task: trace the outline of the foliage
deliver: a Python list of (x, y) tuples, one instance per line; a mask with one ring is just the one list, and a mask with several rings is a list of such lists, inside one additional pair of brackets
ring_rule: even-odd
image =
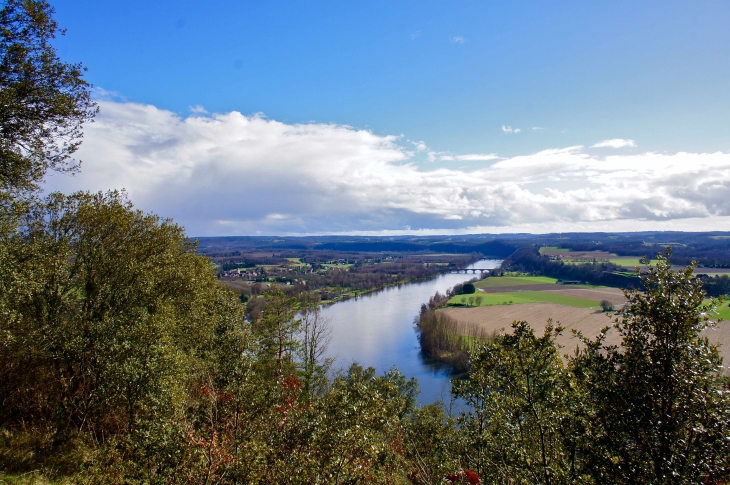
[[(645, 294), (632, 289), (626, 292), (628, 303), (612, 328), (605, 329), (595, 341), (584, 339), (586, 347), (572, 361), (571, 366), (585, 392), (589, 413), (587, 417), (589, 441), (584, 449), (589, 459), (588, 470), (597, 482), (626, 483), (694, 483), (727, 475), (730, 405), (726, 379), (721, 375), (721, 362), (716, 349), (699, 333), (712, 324), (708, 316), (711, 308), (703, 305), (702, 282), (693, 277), (694, 265), (677, 272), (670, 269), (668, 248), (642, 278)], [(621, 347), (604, 346), (607, 331), (617, 331), (622, 337)]]
[(90, 85), (82, 79), (83, 67), (79, 64), (68, 64), (61, 61), (50, 43), (58, 31), (51, 6), (45, 0), (7, 0), (0, 13), (0, 189), (14, 193), (36, 188), (48, 169), (72, 171), (78, 166), (68, 163), (69, 157), (79, 148), (82, 124), (92, 119), (98, 110), (90, 95)]
[(198, 256), (178, 226), (134, 210), (120, 193), (53, 195), (29, 214), (22, 229), (13, 235), (8, 245), (26, 284), (23, 292), (7, 303), (14, 319), (2, 322), (5, 339), (1, 360), (2, 414), (3, 425), (31, 419), (53, 425), (59, 430), (93, 430), (99, 438), (122, 431), (131, 432), (139, 420), (149, 420), (180, 403), (186, 383), (210, 371), (215, 363), (215, 349), (229, 339), (244, 340), (241, 308), (227, 291), (219, 287), (205, 259)]
[(454, 380), (453, 391), (454, 397), (465, 401), (470, 409), (459, 418), (460, 431), (465, 436), (464, 453), (466, 464), (490, 483), (541, 483), (545, 484), (578, 483), (582, 481), (576, 465), (577, 456), (575, 452), (577, 435), (572, 415), (577, 405), (578, 398), (570, 374), (564, 367), (554, 341), (563, 329), (548, 324), (542, 337), (537, 337), (526, 322), (516, 322), (512, 325), (513, 333), (499, 337), (486, 344), (471, 356), (469, 380)]
[(300, 313), (299, 333), (297, 337), (300, 344), (299, 348), (300, 374), (302, 378), (303, 388), (306, 393), (321, 393), (325, 390), (327, 383), (327, 375), (334, 360), (325, 356), (331, 340), (331, 328), (329, 320), (321, 315), (321, 309), (317, 295), (312, 293), (304, 293), (299, 297)]
[(253, 326), (258, 338), (263, 359), (270, 359), (275, 361), (277, 371), (279, 375), (283, 375), (285, 366), (291, 365), (294, 353), (299, 345), (294, 335), (298, 332), (300, 322), (295, 318), (296, 298), (285, 295), (280, 289), (275, 288), (264, 294), (265, 305), (262, 318)]

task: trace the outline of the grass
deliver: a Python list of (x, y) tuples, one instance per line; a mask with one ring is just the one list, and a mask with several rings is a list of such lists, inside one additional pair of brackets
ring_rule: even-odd
[(510, 286), (522, 286), (542, 284), (554, 284), (558, 281), (554, 278), (540, 276), (505, 276), (501, 277), (488, 277), (485, 279), (475, 283), (475, 286), (479, 288), (488, 288)]
[[(716, 313), (712, 315), (711, 314), (712, 318), (720, 318), (723, 320), (730, 320), (730, 308), (730, 304), (727, 299), (726, 299), (718, 309)], [(709, 299), (705, 299), (702, 304), (709, 304), (711, 300)]]
[[(637, 257), (618, 257), (614, 258), (609, 259), (610, 262), (619, 266), (627, 267), (644, 266), (640, 262), (641, 258)], [(648, 261), (650, 265), (655, 265), (657, 262), (657, 260), (653, 259)]]
[(565, 248), (554, 246), (547, 246), (545, 247), (541, 247), (539, 251), (541, 255), (545, 252), (555, 253), (570, 252), (571, 250), (567, 248)]
[(487, 306), (517, 304), (532, 303), (552, 303), (581, 308), (591, 308), (600, 306), (600, 302), (596, 301), (540, 291), (522, 291), (518, 292), (493, 293), (468, 295), (458, 295), (449, 300), (449, 305), (461, 305), (463, 297), (468, 304), (470, 296), (482, 296), (481, 306)]
[(8, 475), (0, 471), (0, 484), (5, 485), (51, 485), (73, 483), (69, 480), (63, 478), (61, 481), (51, 480), (42, 474), (38, 473), (26, 473), (15, 475)]

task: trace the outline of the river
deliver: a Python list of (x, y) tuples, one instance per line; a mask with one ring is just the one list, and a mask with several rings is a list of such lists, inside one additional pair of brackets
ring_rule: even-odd
[[(448, 368), (428, 360), (421, 354), (414, 319), (419, 313), (421, 304), (427, 302), (436, 291), (444, 292), (450, 287), (480, 275), (459, 273), (461, 274), (443, 274), (431, 280), (386, 288), (382, 291), (358, 297), (323, 308), (322, 315), (330, 320), (332, 331), (332, 339), (328, 349), (329, 356), (336, 358), (334, 368), (348, 367), (354, 361), (365, 367), (373, 366), (381, 374), (393, 366), (399, 369), (407, 378), (417, 377), (420, 389), (419, 403), (423, 404), (441, 400), (448, 404), (450, 396), (450, 374)], [(500, 265), (501, 260), (480, 260), (468, 268), (494, 268)]]

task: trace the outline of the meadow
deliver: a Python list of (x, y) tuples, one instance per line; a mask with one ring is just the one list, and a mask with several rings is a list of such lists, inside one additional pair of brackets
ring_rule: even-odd
[[(568, 296), (553, 292), (539, 291), (512, 291), (514, 292), (494, 293), (478, 293), (474, 295), (459, 295), (455, 296), (449, 301), (449, 306), (466, 305), (465, 301), (470, 302), (472, 296), (474, 296), (475, 303), (468, 306), (485, 306), (504, 305), (534, 303), (552, 303), (580, 308), (596, 308), (600, 307), (600, 301)], [(477, 296), (482, 298), (478, 300), (480, 305), (476, 305)]]
[(543, 276), (503, 276), (501, 277), (489, 277), (480, 281), (475, 283), (476, 288), (489, 288), (513, 286), (526, 286), (542, 284), (553, 284), (557, 283), (557, 279)]

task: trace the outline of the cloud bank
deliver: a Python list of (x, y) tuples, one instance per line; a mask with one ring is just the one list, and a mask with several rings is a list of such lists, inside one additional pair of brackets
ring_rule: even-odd
[(694, 230), (721, 229), (730, 219), (730, 153), (629, 154), (599, 157), (587, 154), (580, 145), (555, 149), (509, 158), (497, 158), (495, 154), (454, 155), (452, 159), (474, 161), (466, 168), (439, 168), (415, 162), (416, 152), (399, 145), (399, 138), (332, 124), (286, 124), (257, 115), (247, 117), (237, 112), (206, 115), (200, 109), (186, 118), (153, 106), (124, 102), (102, 101), (100, 117), (86, 128), (85, 141), (77, 157), (83, 160), (82, 173), (74, 177), (54, 173), (48, 179), (45, 189), (63, 191), (126, 188), (138, 208), (174, 218), (194, 236), (210, 235), (419, 232), (425, 233), (596, 230), (640, 230), (660, 228)]

